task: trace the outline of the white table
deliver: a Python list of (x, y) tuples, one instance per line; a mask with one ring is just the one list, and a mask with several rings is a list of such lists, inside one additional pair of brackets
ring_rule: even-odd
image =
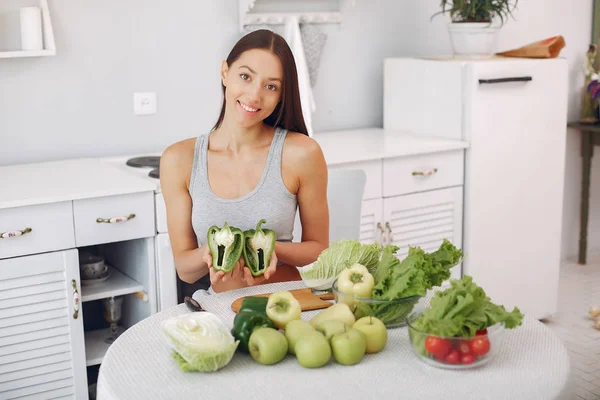
[[(453, 371), (434, 368), (423, 363), (412, 353), (406, 328), (390, 329), (387, 345), (382, 352), (368, 355), (356, 366), (340, 366), (333, 360), (324, 368), (308, 369), (301, 367), (293, 356), (289, 355), (281, 362), (272, 366), (263, 366), (254, 361), (249, 355), (237, 354), (226, 367), (213, 373), (184, 373), (179, 369), (159, 331), (160, 322), (169, 317), (188, 312), (184, 305), (178, 305), (145, 319), (124, 332), (106, 353), (100, 369), (97, 387), (97, 400), (168, 399), (192, 399), (196, 398), (217, 399), (351, 399), (394, 398), (417, 399), (509, 399), (546, 400), (575, 398), (568, 354), (560, 339), (543, 324), (526, 317), (522, 326), (514, 330), (507, 330), (503, 348), (489, 364), (473, 370)], [(230, 327), (235, 314), (230, 308), (232, 301), (241, 296), (305, 287), (301, 281), (270, 284), (218, 294), (196, 293), (195, 297), (206, 310), (215, 313)], [(317, 311), (303, 312), (303, 319), (310, 319)]]

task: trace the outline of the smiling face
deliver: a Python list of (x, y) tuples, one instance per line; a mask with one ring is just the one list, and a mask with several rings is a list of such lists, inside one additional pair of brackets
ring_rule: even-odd
[(234, 119), (241, 127), (248, 127), (260, 123), (272, 113), (281, 99), (283, 80), (283, 69), (279, 58), (271, 52), (263, 49), (254, 49), (243, 52), (238, 59), (229, 66), (224, 61), (222, 68), (222, 80), (225, 87), (226, 111), (226, 118)]

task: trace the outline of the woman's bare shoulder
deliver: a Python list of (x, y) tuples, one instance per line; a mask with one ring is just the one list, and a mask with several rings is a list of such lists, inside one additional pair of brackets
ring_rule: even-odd
[(324, 156), (321, 148), (317, 141), (304, 134), (290, 131), (287, 135), (284, 150), (288, 154), (283, 154), (285, 156), (295, 163), (303, 164), (307, 162), (321, 162), (324, 158)]
[(168, 176), (172, 177), (177, 176), (183, 178), (186, 182), (189, 178), (193, 164), (196, 141), (196, 138), (188, 138), (170, 145), (162, 152), (160, 163), (161, 176)]
[(161, 158), (161, 167), (163, 166), (163, 162), (167, 164), (164, 166), (170, 166), (184, 164), (191, 160), (193, 161), (194, 154), (196, 141), (196, 138), (189, 138), (169, 145), (163, 152)]

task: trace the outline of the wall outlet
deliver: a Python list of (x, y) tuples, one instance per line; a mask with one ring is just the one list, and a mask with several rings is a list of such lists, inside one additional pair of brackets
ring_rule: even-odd
[(157, 113), (157, 97), (156, 93), (152, 92), (145, 92), (143, 93), (134, 93), (134, 100), (133, 98), (134, 106), (134, 115), (149, 115)]

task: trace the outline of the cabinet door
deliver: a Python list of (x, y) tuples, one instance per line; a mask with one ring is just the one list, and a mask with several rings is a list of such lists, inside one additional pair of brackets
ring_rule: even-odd
[(359, 241), (364, 244), (370, 244), (375, 242), (383, 244), (382, 228), (382, 207), (383, 201), (380, 197), (379, 199), (375, 199), (363, 201), (361, 212), (361, 221)]
[[(462, 248), (462, 204), (463, 192), (462, 187), (449, 188), (383, 199), (383, 218), (389, 242), (400, 247), (396, 254), (402, 259), (407, 255), (409, 246), (418, 246), (428, 253), (438, 249), (444, 238), (448, 239), (458, 248)], [(461, 278), (461, 265), (459, 264), (452, 269), (452, 278)]]
[(80, 399), (87, 399), (87, 379), (82, 315), (81, 306), (75, 293), (80, 294), (78, 261), (77, 250), (64, 251), (0, 260), (0, 399), (48, 398), (69, 397)]
[[(562, 218), (564, 190), (567, 93), (568, 72), (565, 59), (523, 60), (505, 63), (477, 63), (472, 66), (470, 98), (470, 147), (466, 153), (465, 202), (465, 246), (469, 252), (464, 264), (465, 273), (471, 276), (494, 301), (510, 309), (515, 306), (532, 318), (545, 318), (556, 312), (561, 256)], [(479, 84), (479, 79), (512, 78), (525, 78), (531, 81), (520, 81)]]

